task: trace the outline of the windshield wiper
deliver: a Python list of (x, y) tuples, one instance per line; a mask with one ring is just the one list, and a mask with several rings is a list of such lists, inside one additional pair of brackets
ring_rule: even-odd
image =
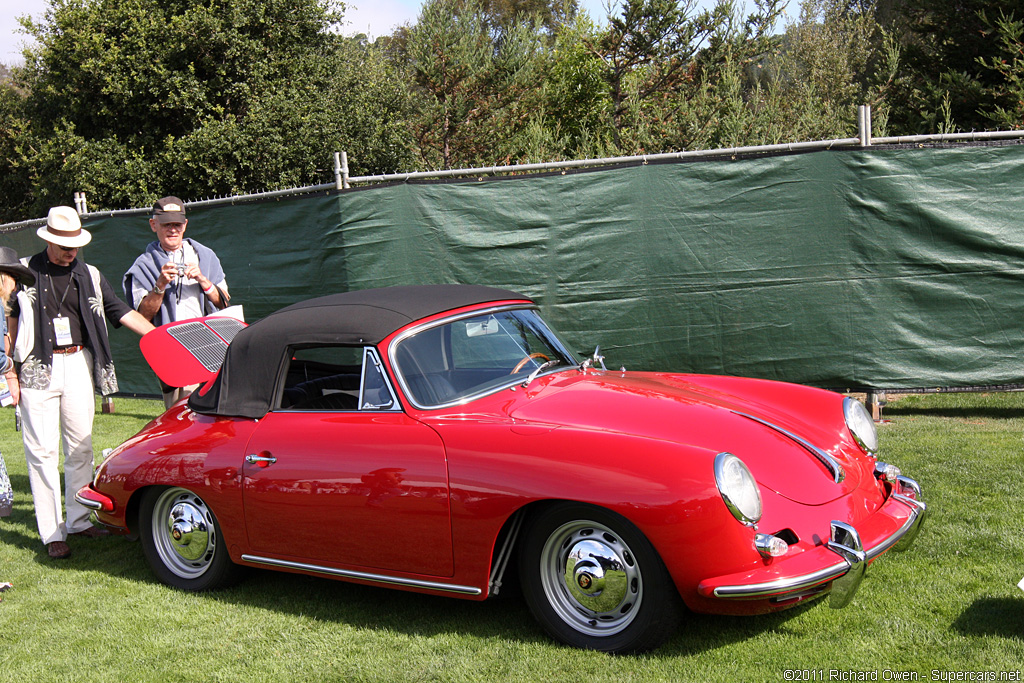
[(553, 359), (545, 362), (538, 366), (524, 381), (521, 386), (525, 388), (537, 377), (540, 372), (547, 368), (552, 367), (555, 365), (560, 364), (561, 361), (557, 359)]

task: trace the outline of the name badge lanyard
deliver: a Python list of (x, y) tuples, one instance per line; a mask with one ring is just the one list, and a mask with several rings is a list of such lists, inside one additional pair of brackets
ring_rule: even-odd
[[(61, 310), (72, 283), (73, 274), (69, 274), (68, 282), (63, 294), (58, 304), (57, 315), (52, 320), (55, 336), (55, 345), (58, 347), (72, 345), (70, 318), (61, 315)], [(56, 298), (56, 288), (48, 266), (47, 275), (51, 289), (54, 293), (54, 298)]]

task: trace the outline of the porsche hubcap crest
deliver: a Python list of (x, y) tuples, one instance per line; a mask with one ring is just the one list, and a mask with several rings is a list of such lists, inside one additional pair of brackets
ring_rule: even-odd
[(173, 550), (184, 559), (190, 561), (198, 560), (206, 553), (209, 540), (209, 531), (201, 510), (187, 501), (183, 501), (175, 504), (170, 510), (167, 524)]
[(542, 553), (542, 579), (549, 603), (563, 621), (581, 633), (605, 636), (620, 632), (631, 623), (643, 598), (643, 588), (640, 569), (631, 552), (614, 531), (602, 525), (582, 520), (565, 524), (550, 535)]

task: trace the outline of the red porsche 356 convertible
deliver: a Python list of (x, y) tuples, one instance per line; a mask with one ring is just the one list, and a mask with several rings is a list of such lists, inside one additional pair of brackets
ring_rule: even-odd
[(779, 610), (828, 593), (835, 607), (851, 600), (869, 563), (886, 551), (909, 547), (926, 515), (918, 484), (878, 458), (874, 422), (859, 402), (831, 392), (791, 384), (730, 377), (606, 370), (598, 353), (581, 361), (546, 325), (532, 302), (516, 292), (477, 286), (439, 285), (358, 291), (318, 298), (284, 308), (248, 327), (228, 319), (204, 318), (167, 325), (144, 338), (143, 351), (160, 376), (186, 383), (189, 363), (210, 381), (112, 452), (77, 496), (108, 528), (140, 537), (146, 558), (160, 580), (186, 590), (204, 590), (229, 582), (242, 565), (319, 575), (362, 583), (481, 600), (497, 593), (508, 565), (514, 561), (529, 608), (552, 637), (575, 646), (617, 652), (651, 649), (668, 637), (686, 611), (748, 615)]

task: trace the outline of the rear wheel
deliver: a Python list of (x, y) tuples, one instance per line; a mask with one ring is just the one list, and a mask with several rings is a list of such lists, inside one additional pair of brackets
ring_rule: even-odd
[(210, 509), (200, 497), (185, 488), (150, 489), (145, 493), (140, 506), (140, 536), (145, 556), (152, 570), (163, 583), (185, 590), (198, 591), (212, 589), (228, 584), (236, 577), (240, 568), (230, 561), (218, 522)]
[(548, 508), (534, 519), (524, 538), (520, 554), (520, 574), (525, 598), (535, 617), (554, 638), (571, 646), (617, 653), (645, 651), (656, 647), (669, 637), (678, 625), (681, 611), (681, 601), (668, 573), (652, 545), (632, 523), (609, 510), (581, 504), (567, 503)]

